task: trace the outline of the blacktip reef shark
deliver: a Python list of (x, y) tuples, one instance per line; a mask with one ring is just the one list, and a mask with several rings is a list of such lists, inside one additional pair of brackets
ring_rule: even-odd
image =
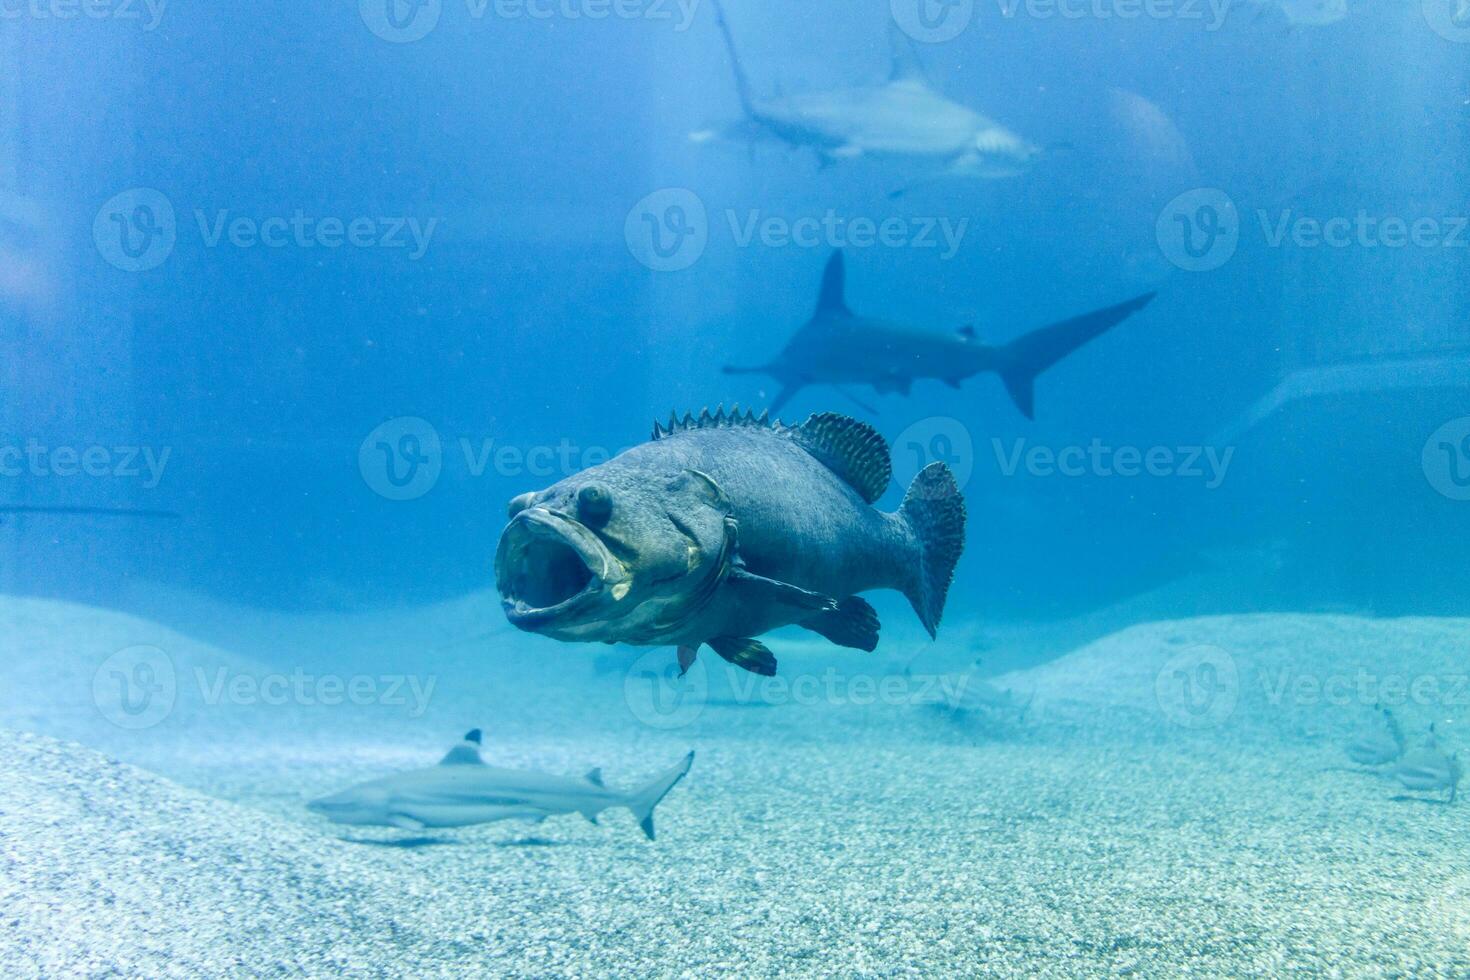
[(1447, 803), (1454, 803), (1457, 793), (1457, 787), (1463, 773), (1457, 753), (1447, 753), (1438, 744), (1434, 725), (1430, 725), (1428, 737), (1422, 746), (1404, 754), (1392, 771), (1392, 775), (1408, 790), (1419, 792), (1448, 791)]
[(1036, 329), (1002, 346), (981, 343), (970, 325), (947, 334), (855, 314), (846, 305), (844, 261), (841, 251), (833, 253), (826, 267), (815, 312), (773, 361), (757, 367), (724, 367), (725, 374), (766, 374), (782, 385), (769, 410), (778, 411), (798, 392), (808, 385), (870, 384), (876, 392), (907, 395), (915, 379), (936, 379), (956, 388), (968, 377), (985, 371), (998, 374), (1018, 409), (1029, 419), (1034, 418), (1034, 386), (1037, 376), (1085, 344), (1149, 304), (1156, 293), (1149, 292), (1126, 302)]
[(528, 771), (497, 768), (486, 765), (481, 756), (482, 733), (478, 728), (469, 732), (434, 766), (376, 779), (310, 802), (308, 808), (337, 824), (392, 827), (414, 831), (436, 828), (453, 828), (510, 819), (541, 820), (550, 815), (579, 813), (595, 824), (603, 810), (622, 807), (631, 811), (648, 839), (655, 839), (654, 808), (689, 771), (694, 757), (692, 750), (678, 763), (637, 790), (623, 792), (606, 787), (599, 769), (593, 769), (580, 779)]
[(944, 179), (991, 179), (1017, 176), (1027, 171), (1045, 150), (978, 112), (942, 96), (928, 81), (910, 40), (895, 23), (890, 23), (891, 73), (884, 83), (757, 99), (741, 61), (720, 1), (710, 0), (732, 63), (737, 92), (745, 117), (743, 121), (722, 131), (704, 130), (690, 136), (697, 143), (721, 137), (738, 141), (772, 138), (796, 149), (812, 149), (824, 169), (834, 163), (862, 158), (895, 159), (928, 167), (917, 179), (888, 195), (894, 198), (921, 184)]

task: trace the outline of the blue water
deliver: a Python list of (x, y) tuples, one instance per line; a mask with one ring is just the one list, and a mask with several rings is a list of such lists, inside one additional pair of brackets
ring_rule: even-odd
[[(980, 342), (1002, 344), (1043, 325), (1155, 291), (1152, 304), (1041, 375), (1029, 421), (991, 373), (951, 386), (919, 379), (908, 394), (807, 386), (780, 413), (790, 423), (827, 410), (861, 417), (892, 442), (895, 480), (878, 506), (893, 511), (918, 467), (938, 459), (960, 477), (970, 522), (940, 636), (1001, 636), (947, 651), (946, 667), (1031, 668), (1127, 625), (1216, 613), (1348, 613), (1365, 617), (1470, 615), (1470, 193), (1470, 27), (1457, 0), (1352, 3), (1336, 24), (1293, 23), (1293, 2), (1134, 4), (982, 0), (725, 0), (741, 63), (759, 100), (880, 82), (890, 74), (892, 27), (922, 10), (946, 37), (903, 38), (934, 88), (1045, 150), (1025, 173), (1000, 179), (947, 179), (891, 195), (937, 163), (819, 158), (807, 147), (690, 138), (741, 120), (734, 73), (709, 0), (340, 0), (327, 4), (102, 3), (84, 9), (30, 0), (0, 8), (0, 592), (135, 612), (279, 669), (332, 670), (333, 649), (284, 650), (209, 608), (280, 614), (393, 614), (393, 641), (342, 652), (342, 663), (397, 670), (413, 610), (476, 594), (484, 610), (462, 624), (500, 623), (492, 562), (511, 496), (544, 487), (646, 439), (655, 420), (719, 405), (769, 406), (780, 385), (721, 369), (769, 362), (815, 309), (824, 264), (842, 247), (851, 309), (941, 335), (970, 326)], [(507, 648), (455, 667), (486, 686), (445, 694), (431, 730), (404, 722), (390, 740), (436, 749), (481, 719), (459, 704), (499, 705), (525, 764), (582, 764), (581, 746), (547, 742), (608, 705), (626, 731), (615, 687), (547, 709)], [(715, 718), (656, 744), (649, 767), (689, 746), (750, 760)], [(884, 596), (885, 664), (910, 659), (925, 643), (906, 604)], [(187, 727), (176, 717), (144, 743), (112, 733), (99, 747), (144, 761)], [(836, 710), (799, 716), (816, 743), (864, 728)], [(37, 731), (86, 740), (61, 709), (26, 706)], [(1239, 661), (1289, 667), (1299, 651), (1272, 641)], [(726, 809), (761, 772), (725, 769)], [(272, 806), (270, 770), (231, 774)], [(437, 620), (425, 649), (475, 641)], [(950, 729), (907, 730), (904, 736), (942, 745)], [(738, 738), (759, 743), (762, 723), (744, 714)], [(1377, 719), (1370, 699), (1337, 726)], [(288, 793), (325, 789), (306, 775)]]

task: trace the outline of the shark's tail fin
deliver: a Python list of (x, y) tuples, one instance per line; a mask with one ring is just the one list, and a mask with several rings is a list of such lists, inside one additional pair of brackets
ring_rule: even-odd
[(737, 91), (743, 110), (748, 117), (754, 115), (754, 105), (749, 82), (740, 59), (730, 30), (720, 0), (710, 0), (715, 12), (716, 22), (725, 42), (732, 65)]
[(1082, 346), (1144, 307), (1153, 299), (1155, 294), (1151, 292), (1123, 303), (1040, 328), (1024, 335), (1001, 348), (1002, 365), (998, 371), (1008, 392), (1019, 410), (1029, 419), (1034, 418), (1034, 382), (1038, 375)]
[(953, 475), (944, 463), (934, 462), (922, 469), (910, 485), (898, 514), (908, 525), (919, 544), (920, 564), (918, 572), (904, 592), (931, 637), (936, 633), (956, 564), (963, 550), (966, 518), (964, 501)]
[(630, 795), (626, 804), (629, 809), (639, 821), (639, 826), (650, 840), (656, 839), (653, 816), (655, 808), (667, 794), (689, 772), (695, 753), (691, 751), (680, 762), (670, 769)]

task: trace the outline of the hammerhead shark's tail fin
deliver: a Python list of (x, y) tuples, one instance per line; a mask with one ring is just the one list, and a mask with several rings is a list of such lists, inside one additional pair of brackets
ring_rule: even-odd
[(638, 820), (641, 828), (649, 840), (655, 839), (655, 832), (653, 814), (656, 806), (689, 771), (694, 757), (692, 750), (676, 765), (641, 788), (635, 791), (628, 797), (626, 805)]
[(710, 0), (715, 12), (716, 22), (725, 42), (732, 64), (737, 91), (743, 111), (749, 116), (754, 115), (754, 105), (749, 82), (740, 59), (730, 30), (728, 26), (720, 0)]
[(1037, 376), (1082, 346), (1145, 307), (1156, 295), (1151, 292), (1126, 302), (1043, 327), (1024, 335), (1001, 348), (1002, 365), (999, 374), (1009, 394), (1020, 411), (1029, 419), (1034, 419), (1034, 383)]

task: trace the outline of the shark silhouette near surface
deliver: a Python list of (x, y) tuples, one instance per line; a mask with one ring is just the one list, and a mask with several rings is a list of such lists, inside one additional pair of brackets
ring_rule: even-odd
[(337, 824), (393, 827), (409, 831), (467, 826), (508, 819), (539, 820), (555, 814), (579, 813), (594, 824), (602, 810), (621, 807), (631, 810), (648, 839), (654, 839), (653, 809), (691, 768), (694, 752), (689, 753), (678, 763), (637, 790), (623, 792), (605, 787), (598, 768), (579, 779), (530, 771), (503, 769), (486, 765), (480, 756), (481, 732), (475, 728), (433, 767), (404, 772), (366, 782), (308, 803), (308, 808)]
[(797, 392), (810, 385), (870, 385), (878, 393), (908, 394), (914, 381), (933, 378), (957, 388), (963, 380), (980, 372), (998, 373), (1015, 405), (1029, 419), (1034, 418), (1034, 386), (1037, 376), (1075, 350), (1148, 305), (1156, 293), (1150, 292), (1125, 302), (1037, 329), (1001, 346), (982, 344), (968, 325), (952, 333), (933, 332), (853, 313), (846, 304), (843, 253), (835, 251), (826, 266), (817, 307), (810, 320), (801, 327), (773, 361), (757, 367), (724, 367), (725, 374), (766, 374), (782, 385), (769, 410), (778, 412)]
[(722, 136), (733, 141), (776, 140), (793, 148), (813, 150), (824, 168), (838, 161), (870, 158), (903, 160), (920, 168), (916, 180), (889, 194), (894, 198), (921, 184), (949, 178), (989, 179), (1016, 176), (1026, 171), (1044, 151), (997, 122), (940, 94), (928, 81), (910, 41), (895, 24), (890, 26), (892, 66), (889, 78), (880, 84), (838, 88), (763, 99), (756, 96), (741, 62), (720, 2), (712, 0), (717, 23), (732, 61), (737, 91), (745, 117), (741, 122), (722, 131), (705, 130), (692, 135), (696, 143)]

